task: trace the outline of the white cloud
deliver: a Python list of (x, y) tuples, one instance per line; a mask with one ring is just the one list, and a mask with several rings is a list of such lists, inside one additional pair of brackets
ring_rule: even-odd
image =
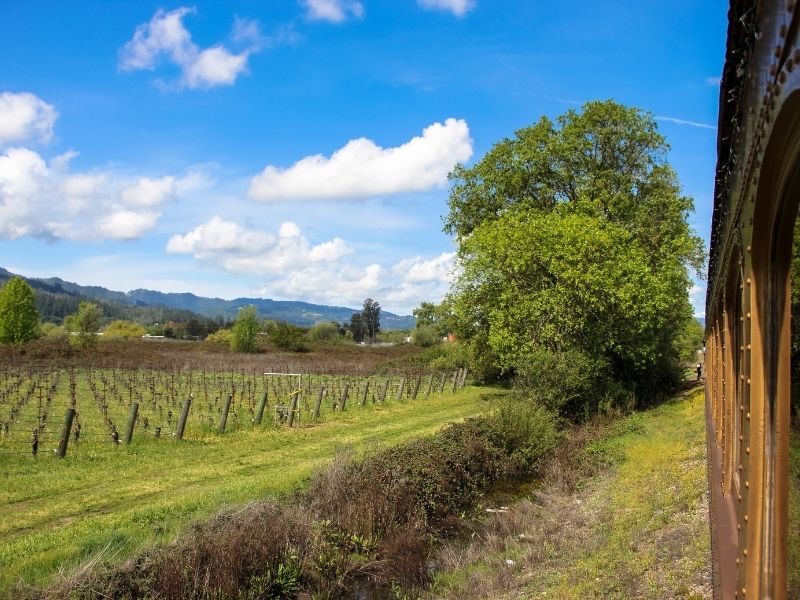
[(160, 214), (157, 209), (182, 194), (198, 188), (206, 180), (196, 173), (190, 173), (184, 178), (167, 177), (157, 178), (128, 176), (112, 172), (95, 171), (70, 173), (69, 161), (76, 156), (75, 152), (66, 153), (48, 161), (31, 149), (12, 147), (0, 154), (0, 238), (11, 239), (28, 236), (50, 239), (71, 239), (84, 240), (113, 239), (126, 240), (139, 237), (154, 228)]
[(232, 36), (235, 42), (246, 46), (238, 55), (219, 44), (203, 50), (193, 42), (190, 34), (183, 24), (184, 16), (195, 12), (194, 8), (182, 7), (169, 12), (159, 8), (149, 22), (138, 26), (131, 40), (126, 43), (120, 51), (119, 68), (124, 71), (154, 70), (164, 56), (182, 71), (180, 85), (190, 88), (208, 88), (225, 85), (232, 85), (240, 75), (246, 72), (249, 55), (260, 50), (262, 39), (257, 21), (237, 19), (234, 25)]
[(448, 11), (459, 17), (463, 17), (469, 11), (475, 7), (475, 0), (418, 0), (418, 4), (422, 7), (431, 10), (439, 10)]
[(264, 201), (273, 201), (289, 199), (340, 199), (419, 191), (445, 186), (448, 174), (457, 163), (467, 161), (472, 155), (472, 143), (466, 121), (449, 118), (444, 124), (435, 123), (425, 128), (422, 134), (397, 147), (383, 148), (366, 138), (354, 139), (328, 157), (316, 155), (306, 157), (285, 169), (270, 165), (250, 181), (249, 194), (251, 198)]
[(23, 140), (34, 139), (47, 143), (52, 139), (54, 124), (58, 116), (54, 107), (30, 93), (25, 92), (21, 93), (3, 92), (0, 96), (0, 144)]
[(294, 222), (281, 223), (277, 234), (247, 228), (217, 216), (185, 234), (171, 236), (166, 249), (170, 254), (191, 254), (197, 259), (233, 273), (264, 277), (264, 285), (257, 293), (271, 298), (300, 300), (356, 307), (367, 296), (378, 298), (387, 309), (407, 312), (424, 300), (439, 300), (448, 290), (455, 268), (455, 253), (447, 252), (432, 258), (415, 257), (402, 260), (389, 268), (370, 262), (359, 262), (352, 249), (339, 237), (315, 245), (310, 242)]
[(306, 8), (306, 16), (311, 20), (321, 20), (333, 23), (339, 23), (344, 21), (350, 16), (358, 18), (363, 17), (364, 11), (362, 3), (356, 0), (301, 0), (301, 4)]

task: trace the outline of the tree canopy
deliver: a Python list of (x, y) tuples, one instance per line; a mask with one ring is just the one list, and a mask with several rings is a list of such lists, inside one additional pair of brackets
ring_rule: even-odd
[(647, 392), (674, 379), (678, 363), (677, 335), (692, 316), (688, 296), (691, 269), (700, 270), (704, 259), (702, 242), (686, 222), (694, 202), (682, 194), (675, 173), (665, 160), (668, 147), (650, 114), (609, 101), (586, 103), (580, 111), (570, 110), (553, 122), (546, 118), (495, 145), (480, 162), (470, 168), (459, 165), (451, 174), (453, 185), (444, 229), (455, 237), (462, 270), (450, 300), (458, 322), (458, 331), (489, 366), (508, 372), (523, 370), (532, 355), (581, 356), (587, 360), (574, 361), (627, 386)]
[(232, 334), (230, 344), (232, 351), (239, 352), (254, 353), (258, 351), (257, 335), (260, 329), (260, 324), (257, 313), (256, 307), (252, 305), (240, 308), (232, 328)]
[(70, 335), (69, 339), (71, 343), (85, 348), (92, 346), (96, 343), (97, 338), (96, 336), (99, 331), (102, 314), (100, 309), (97, 304), (85, 301), (80, 301), (77, 313), (65, 317), (64, 326), (66, 330)]
[(37, 338), (39, 333), (39, 314), (36, 307), (34, 291), (26, 281), (20, 277), (12, 277), (0, 290), (0, 343), (6, 343), (21, 344)]

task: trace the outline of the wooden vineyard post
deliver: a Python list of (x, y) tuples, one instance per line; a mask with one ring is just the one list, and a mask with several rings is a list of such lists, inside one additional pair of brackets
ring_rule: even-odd
[(131, 405), (129, 418), (126, 429), (125, 434), (124, 441), (126, 445), (131, 443), (133, 432), (138, 414), (139, 406), (139, 402), (133, 402)]
[(186, 423), (188, 416), (192, 400), (191, 395), (184, 400), (175, 436), (177, 440), (182, 440), (185, 430)]
[(262, 395), (256, 415), (254, 421), (254, 427), (260, 425), (262, 421), (267, 401), (267, 393), (266, 388)]
[(443, 395), (447, 377), (446, 373), (442, 373), (441, 382), (440, 381), (439, 392), (439, 393)]
[(325, 386), (321, 386), (318, 392), (317, 398), (313, 413), (313, 420), (316, 421), (319, 419), (320, 410), (325, 390)]
[(389, 386), (391, 382), (391, 378), (392, 377), (388, 378), (387, 379), (382, 387), (379, 398), (379, 402), (382, 403), (386, 400), (385, 399)]
[(425, 398), (426, 398), (426, 401), (430, 396), (435, 378), (435, 374), (431, 373), (430, 377), (429, 384)]
[(452, 383), (452, 388), (451, 393), (455, 393), (456, 392), (458, 383), (460, 370), (456, 370), (453, 374)]
[(421, 375), (416, 378), (415, 385), (414, 385), (411, 397), (412, 400), (415, 400), (417, 396), (421, 382)]
[(460, 384), (460, 389), (464, 389), (466, 383), (468, 372), (468, 370), (465, 366), (462, 370), (462, 374)]
[(73, 422), (76, 412), (75, 408), (68, 407), (65, 416), (64, 427), (63, 425), (59, 446), (57, 450), (57, 455), (60, 459), (66, 457), (67, 448)]
[(405, 377), (402, 377), (401, 380), (400, 386), (397, 397), (398, 401), (403, 399), (403, 395), (405, 388)]
[(345, 411), (346, 407), (346, 403), (348, 398), (349, 388), (349, 383), (345, 383), (343, 387), (343, 389), (341, 399), (341, 411)]
[(227, 420), (232, 399), (232, 395), (228, 394), (226, 401), (224, 405), (220, 423), (219, 430), (220, 433), (224, 433), (226, 428)]
[(295, 417), (295, 413), (299, 411), (299, 391), (295, 391), (292, 395), (291, 398), (287, 420), (287, 425), (290, 429), (293, 425)]
[(359, 406), (363, 407), (365, 406), (368, 394), (369, 387), (369, 383), (368, 379), (365, 383), (365, 385), (364, 389), (360, 402)]

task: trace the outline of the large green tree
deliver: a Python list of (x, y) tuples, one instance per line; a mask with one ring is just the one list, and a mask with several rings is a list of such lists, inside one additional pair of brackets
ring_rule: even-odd
[(12, 277), (0, 290), (0, 343), (8, 343), (21, 344), (38, 337), (39, 329), (39, 314), (36, 307), (34, 291), (26, 281), (20, 277)]
[(69, 339), (72, 344), (85, 348), (95, 345), (100, 326), (102, 315), (101, 309), (97, 304), (85, 301), (80, 301), (77, 313), (67, 316), (64, 322), (65, 329), (70, 335)]
[(362, 314), (362, 319), (364, 330), (364, 335), (370, 343), (374, 342), (378, 333), (380, 332), (380, 318), (381, 308), (379, 303), (371, 298), (364, 299)]
[(258, 350), (257, 336), (260, 329), (260, 324), (255, 306), (250, 305), (245, 307), (240, 308), (232, 328), (231, 349), (236, 352), (256, 353)]
[(686, 221), (694, 203), (682, 193), (675, 174), (666, 161), (667, 145), (651, 115), (610, 101), (586, 103), (580, 111), (570, 110), (554, 122), (546, 118), (498, 143), (473, 167), (458, 166), (450, 175), (453, 182), (445, 228), (456, 240), (463, 270), (451, 297), (460, 331), (485, 363), (505, 371), (519, 371), (529, 367), (530, 357), (571, 356), (574, 363), (599, 375), (595, 379), (622, 383), (623, 388), (649, 392), (669, 384), (678, 372), (677, 336), (691, 317), (689, 301), (690, 270), (703, 267), (703, 245)]

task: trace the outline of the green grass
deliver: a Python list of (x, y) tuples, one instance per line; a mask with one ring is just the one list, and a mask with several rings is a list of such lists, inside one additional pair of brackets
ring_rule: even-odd
[(788, 563), (787, 568), (789, 592), (789, 598), (795, 598), (800, 597), (800, 430), (793, 428), (790, 433), (790, 441), (789, 452), (790, 460), (789, 469), (790, 473), (789, 490), (789, 510)]
[(376, 443), (394, 445), (413, 437), (432, 433), (447, 423), (483, 412), (487, 407), (480, 388), (469, 388), (455, 395), (432, 396), (430, 400), (396, 402), (359, 408), (354, 401), (347, 412), (331, 414), (323, 424), (291, 430), (270, 428), (180, 442), (141, 436), (131, 446), (87, 448), (59, 460), (43, 456), (36, 460), (10, 455), (0, 457), (0, 474), (4, 481), (0, 496), (0, 590), (7, 590), (14, 582), (43, 582), (59, 568), (73, 567), (102, 551), (106, 557), (116, 561), (132, 553), (141, 546), (172, 538), (191, 523), (209, 516), (224, 506), (239, 504), (258, 498), (285, 494), (299, 487), (310, 474), (344, 447), (362, 449)]
[(455, 566), (437, 574), (430, 597), (475, 600), (479, 598), (616, 599), (696, 599), (710, 596), (710, 540), (707, 513), (707, 492), (703, 389), (696, 388), (690, 393), (652, 410), (638, 412), (602, 428), (598, 438), (591, 427), (571, 433), (578, 439), (594, 439), (557, 468), (568, 469), (595, 464), (595, 474), (580, 480), (573, 492), (545, 479), (530, 498), (523, 497), (510, 505), (506, 514), (487, 517), (475, 537), (464, 549), (456, 544), (440, 551), (441, 563)]

